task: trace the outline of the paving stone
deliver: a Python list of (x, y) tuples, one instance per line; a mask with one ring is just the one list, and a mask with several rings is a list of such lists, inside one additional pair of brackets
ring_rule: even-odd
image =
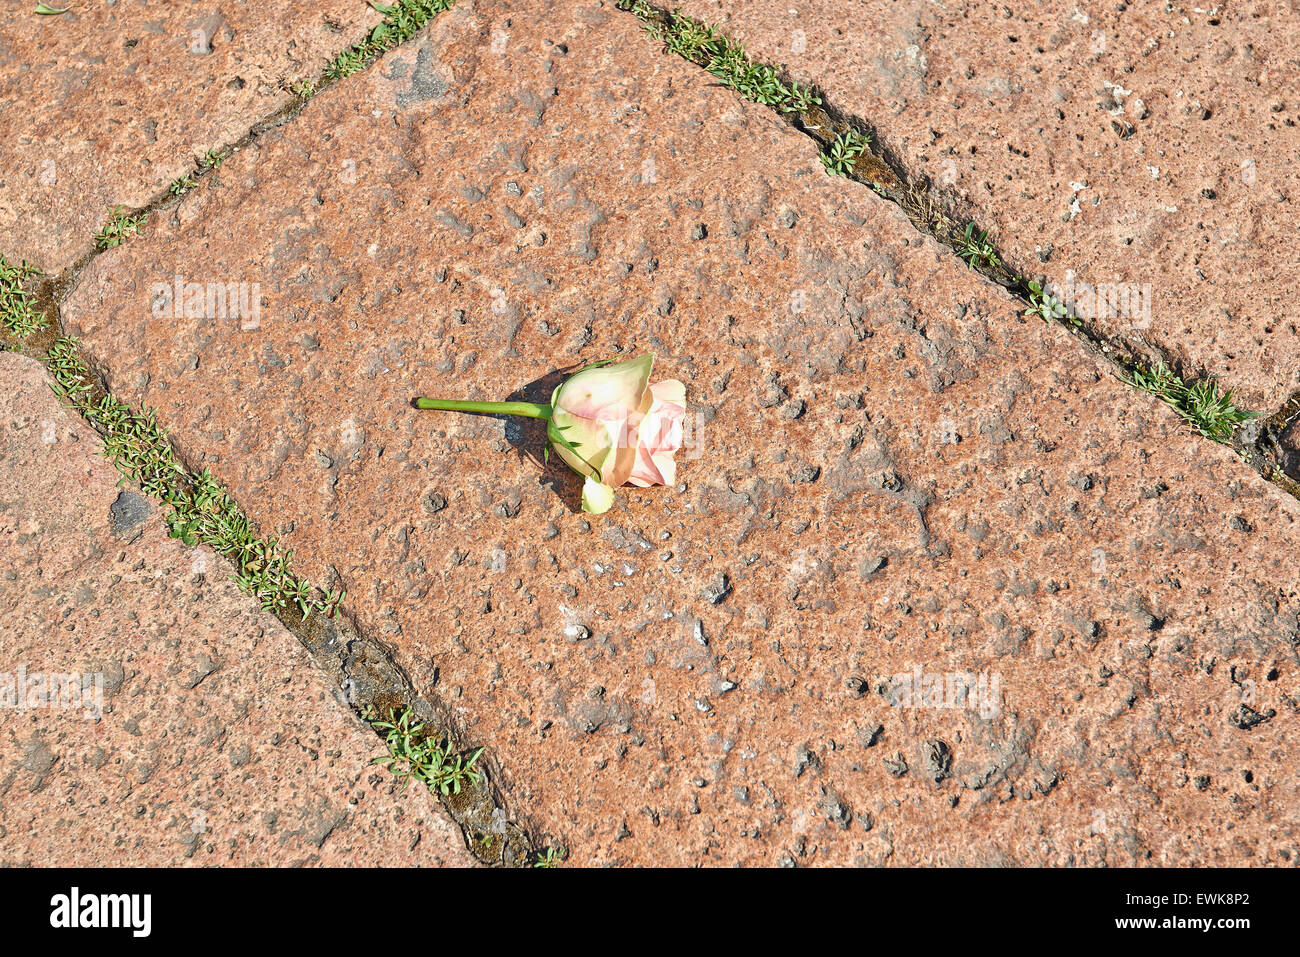
[(1104, 333), (1143, 349), (1149, 342), (1185, 363), (1189, 371), (1221, 374), (1251, 408), (1272, 411), (1300, 388), (1300, 339), (1290, 307), (1300, 293), (1300, 261), (1294, 240), (1295, 203), (1300, 196), (1300, 67), (1293, 54), (1300, 40), (1300, 13), (1293, 4), (1078, 4), (1061, 0), (1021, 5), (913, 0), (863, 6), (827, 0), (790, 4), (748, 0), (683, 0), (682, 12), (723, 25), (760, 60), (787, 64), (793, 78), (822, 86), (836, 106), (874, 122), (881, 140), (907, 167), (957, 195), (1018, 268), (1068, 287), (1085, 304), (1090, 290), (1109, 283), (1118, 309), (1095, 316)]
[(328, 0), (307, 4), (281, 0), (247, 3), (217, 2), (203, 5), (131, 0), (127, 2), (74, 4), (61, 16), (37, 16), (34, 4), (6, 4), (0, 15), (0, 229), (7, 258), (30, 260), (49, 273), (58, 273), (87, 251), (113, 205), (140, 209), (193, 167), (206, 151), (237, 141), (254, 125), (294, 100), (288, 85), (299, 79), (314, 80), (335, 54), (364, 38), (381, 15), (358, 0)]
[[(209, 467), (318, 580), (338, 572), (361, 627), (391, 643), (421, 690), (439, 694), (499, 765), (509, 802), (581, 864), (984, 864), (1297, 863), (1297, 775), (1285, 738), (1296, 722), (1300, 507), (1221, 447), (1191, 434), (1168, 408), (1127, 388), (1062, 329), (1025, 319), (1011, 299), (915, 230), (893, 205), (824, 174), (813, 142), (648, 42), (632, 19), (595, 0), (460, 4), (358, 81), (337, 86), (230, 164), (227, 190), (185, 198), (175, 219), (96, 259), (64, 303), (64, 315), (123, 398), (156, 406), (192, 462)], [(562, 371), (584, 360), (654, 351), (658, 376), (683, 379), (699, 427), (674, 489), (620, 490), (614, 510), (596, 518), (577, 511), (577, 477), (540, 460), (541, 434), (529, 423), (411, 410), (412, 396), (543, 400)], [(257, 322), (201, 306), (177, 316), (160, 288), (179, 275), (184, 283), (259, 283)], [(974, 677), (978, 708), (900, 696), (916, 667), (925, 675)]]
[[(376, 737), (337, 703), (326, 679), (290, 633), (235, 588), (224, 561), (205, 548), (188, 548), (168, 538), (156, 507), (139, 520), (137, 539), (126, 545), (116, 533), (120, 499), (137, 493), (116, 487), (118, 474), (99, 452), (100, 440), (81, 418), (61, 408), (39, 363), (12, 355), (1, 355), (0, 377), (7, 384), (0, 402), (0, 636), (0, 865), (472, 865), (459, 830), (423, 788), (399, 793), (390, 774), (370, 763), (383, 749)], [(70, 676), (71, 684), (53, 695), (34, 690), (51, 675)]]

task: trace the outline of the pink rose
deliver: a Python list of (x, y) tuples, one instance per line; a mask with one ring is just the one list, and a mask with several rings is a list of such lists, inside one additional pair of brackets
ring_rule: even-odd
[(583, 509), (594, 514), (606, 511), (613, 503), (613, 488), (627, 483), (643, 487), (675, 481), (674, 454), (682, 445), (682, 423), (685, 413), (685, 386), (677, 379), (649, 385), (654, 356), (647, 354), (621, 363), (589, 366), (560, 384), (551, 398), (552, 415), (548, 435), (556, 451), (573, 470), (584, 476)]
[(675, 379), (649, 385), (653, 356), (648, 354), (619, 363), (599, 362), (581, 370), (556, 387), (549, 405), (525, 402), (489, 402), (417, 398), (415, 406), (422, 409), (525, 416), (547, 420), (548, 441), (568, 466), (585, 478), (581, 507), (589, 513), (603, 513), (613, 505), (613, 488), (628, 483), (642, 487), (675, 482), (675, 453), (682, 447), (685, 410), (685, 384)]
[(654, 485), (672, 485), (675, 481), (675, 462), (673, 457), (683, 444), (683, 421), (685, 414), (685, 385), (677, 380), (664, 380), (651, 386), (649, 390), (651, 401), (648, 409), (639, 423), (636, 435), (636, 460), (628, 479), (631, 484), (642, 487)]

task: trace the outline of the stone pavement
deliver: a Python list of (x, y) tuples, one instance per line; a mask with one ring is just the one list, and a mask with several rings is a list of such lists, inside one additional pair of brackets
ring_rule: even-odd
[(27, 259), (50, 274), (61, 272), (88, 250), (91, 238), (107, 220), (110, 206), (142, 207), (180, 176), (190, 173), (209, 149), (219, 150), (240, 139), (251, 127), (293, 102), (292, 83), (316, 78), (332, 56), (360, 40), (382, 18), (369, 5), (344, 0), (298, 3), (287, 0), (264, 0), (255, 4), (220, 3), (198, 9), (181, 3), (133, 2), (72, 5), (59, 17), (33, 16), (34, 4), (7, 4), (0, 16), (0, 230), (5, 239), (4, 255), (13, 261)]
[(1094, 317), (1107, 336), (1182, 362), (1188, 372), (1220, 374), (1250, 408), (1271, 413), (1300, 390), (1300, 340), (1291, 305), (1300, 297), (1295, 205), (1300, 199), (1300, 12), (1294, 4), (1077, 3), (1057, 0), (1014, 6), (973, 0), (846, 3), (841, 0), (681, 0), (681, 12), (723, 27), (762, 61), (786, 64), (795, 80), (819, 85), (834, 106), (874, 124), (882, 144), (908, 168), (955, 195), (1025, 275), (1044, 274), (1079, 293), (1106, 284), (1119, 302), (1131, 287), (1130, 306)]
[[(1300, 859), (1294, 750), (1300, 610), (1300, 504), (1116, 375), (1062, 328), (1022, 317), (1020, 304), (914, 228), (900, 210), (860, 185), (826, 176), (812, 141), (647, 39), (634, 17), (598, 0), (459, 3), (369, 70), (320, 92), (292, 121), (258, 136), (222, 167), (219, 188), (200, 187), (156, 215), (139, 237), (93, 258), (61, 299), (61, 314), (121, 399), (158, 408), (188, 463), (209, 468), (263, 528), (283, 538), (313, 581), (342, 581), (360, 630), (388, 642), (419, 690), (451, 707), (468, 742), (488, 748), (512, 809), (580, 864), (1296, 864)], [(545, 400), (560, 371), (586, 360), (649, 351), (659, 376), (682, 379), (700, 430), (674, 489), (621, 490), (613, 512), (589, 517), (576, 510), (577, 478), (539, 460), (542, 436), (511, 421), (412, 411), (411, 396)], [(183, 310), (163, 292), (178, 283), (241, 290), (252, 309)], [(397, 838), (377, 833), (370, 854), (382, 859)]]
[[(335, 703), (333, 690), (292, 635), (235, 588), (223, 561), (205, 548), (188, 548), (167, 537), (159, 510), (131, 488), (118, 488), (115, 468), (98, 452), (99, 438), (79, 416), (60, 407), (39, 362), (0, 354), (0, 532), (5, 566), (0, 591), (3, 620), (0, 726), (0, 865), (472, 865), (460, 832), (426, 789), (399, 790), (394, 778), (370, 761), (384, 750), (372, 732)], [(72, 687), (53, 691), (51, 675), (73, 675)]]

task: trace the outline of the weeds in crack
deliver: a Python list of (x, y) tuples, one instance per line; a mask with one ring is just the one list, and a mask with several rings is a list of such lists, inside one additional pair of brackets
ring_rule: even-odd
[(383, 21), (373, 28), (366, 40), (339, 54), (323, 73), (326, 80), (341, 79), (354, 74), (365, 68), (376, 58), (388, 50), (408, 40), (436, 15), (450, 8), (454, 0), (400, 0), (390, 5), (371, 1), (370, 5), (385, 17)]
[(566, 849), (562, 847), (552, 847), (548, 846), (535, 854), (532, 864), (532, 868), (543, 869), (553, 869), (568, 855)]
[(133, 235), (147, 222), (148, 214), (129, 215), (122, 206), (112, 206), (110, 210), (109, 220), (95, 237), (95, 251), (103, 251), (120, 245)]
[(837, 135), (830, 145), (821, 155), (821, 161), (829, 174), (847, 177), (852, 173), (859, 157), (867, 150), (870, 140), (869, 136), (851, 128)]
[(403, 789), (413, 780), (423, 783), (431, 790), (443, 796), (458, 794), (466, 783), (479, 784), (480, 776), (474, 767), (484, 749), (480, 747), (466, 754), (452, 752), (450, 744), (430, 732), (424, 722), (417, 721), (409, 708), (390, 709), (386, 718), (378, 718), (371, 711), (367, 717), (373, 728), (384, 737), (389, 754), (374, 759), (374, 763), (383, 763), (393, 775), (401, 780)]
[(173, 196), (180, 196), (198, 187), (198, 178), (220, 167), (228, 154), (215, 148), (210, 148), (196, 164), (194, 171), (178, 178), (169, 185), (169, 193)]
[(206, 151), (204, 157), (198, 162), (198, 172), (203, 173), (220, 167), (226, 158), (228, 154), (215, 148), (211, 148)]
[(17, 267), (0, 255), (0, 325), (16, 338), (23, 338), (46, 327), (48, 324), (43, 313), (34, 306), (35, 297), (24, 289), (25, 281), (41, 273), (37, 268), (24, 261)]
[(632, 13), (644, 23), (656, 19), (659, 12), (645, 0), (618, 0), (617, 5), (618, 9)]
[(942, 204), (930, 190), (927, 183), (919, 182), (908, 183), (900, 204), (915, 227), (920, 231), (929, 233), (939, 239), (954, 232), (955, 227)]
[(813, 88), (784, 82), (773, 67), (752, 61), (743, 46), (721, 33), (714, 27), (684, 15), (676, 14), (665, 24), (656, 10), (643, 0), (619, 0), (618, 8), (638, 16), (649, 35), (663, 42), (667, 50), (701, 67), (747, 99), (766, 105), (784, 114), (805, 112), (823, 101)]
[(1233, 402), (1231, 390), (1221, 392), (1215, 377), (1207, 377), (1188, 383), (1162, 362), (1157, 362), (1153, 367), (1137, 366), (1130, 376), (1120, 376), (1126, 383), (1161, 399), (1204, 436), (1220, 443), (1229, 441), (1236, 427), (1257, 417), (1258, 413), (1238, 409)]
[(192, 175), (185, 175), (172, 182), (169, 187), (169, 192), (174, 196), (179, 196), (198, 186), (197, 182)]
[(972, 268), (979, 265), (994, 269), (1002, 263), (994, 248), (987, 238), (988, 230), (977, 231), (974, 222), (967, 224), (964, 231), (955, 238), (955, 250), (958, 256), (967, 262), (968, 266)]
[(1027, 316), (1037, 316), (1047, 323), (1055, 321), (1063, 322), (1068, 321), (1077, 326), (1082, 321), (1070, 312), (1065, 303), (1045, 290), (1041, 282), (1034, 280), (1024, 284), (1030, 304), (1023, 314)]
[(344, 590), (320, 590), (291, 571), (292, 552), (273, 539), (261, 538), (248, 517), (206, 469), (196, 475), (189, 474), (177, 457), (165, 429), (158, 423), (155, 409), (137, 410), (106, 392), (97, 400), (93, 399), (97, 383), (81, 355), (76, 340), (65, 337), (56, 341), (47, 352), (46, 363), (53, 376), (52, 389), (92, 424), (103, 437), (104, 453), (124, 476), (139, 485), (142, 491), (164, 502), (171, 510), (164, 516), (170, 535), (189, 545), (206, 545), (231, 560), (235, 567), (235, 579), (240, 588), (257, 599), (263, 609), (274, 613), (294, 606), (303, 617), (314, 611), (333, 616), (346, 594)]
[[(925, 179), (911, 179), (895, 171), (878, 152), (871, 152), (869, 138), (846, 122), (836, 122), (821, 109), (822, 99), (812, 90), (784, 84), (774, 68), (751, 60), (744, 48), (715, 27), (681, 14), (658, 9), (647, 0), (617, 0), (617, 8), (635, 15), (651, 37), (662, 42), (666, 50), (702, 67), (748, 98), (785, 114), (799, 113), (795, 126), (822, 146), (821, 160), (828, 172), (861, 182), (900, 205), (915, 226), (949, 247), (971, 267), (981, 267), (989, 277), (1028, 302), (1024, 314), (1072, 327), (1080, 337), (1109, 354), (1112, 348), (1102, 335), (1086, 326), (1070, 305), (1047, 290), (1042, 280), (1028, 281), (1005, 264), (985, 231), (968, 221), (962, 230), (950, 218), (942, 200)], [(1162, 362), (1149, 369), (1113, 355), (1112, 359), (1133, 372), (1120, 375), (1126, 383), (1162, 398), (1203, 435), (1221, 443), (1230, 440), (1236, 427), (1259, 416), (1235, 407), (1231, 391), (1221, 392), (1213, 376), (1187, 383)], [(875, 164), (898, 181), (890, 190), (873, 173), (862, 174), (861, 167)]]
[[(136, 411), (107, 393), (82, 356), (75, 338), (61, 337), (49, 347), (44, 360), (53, 377), (52, 389), (74, 410), (80, 413), (104, 439), (104, 451), (123, 475), (170, 506), (164, 517), (170, 534), (189, 545), (207, 545), (233, 562), (239, 586), (258, 600), (264, 610), (278, 615), (316, 655), (314, 644), (300, 631), (313, 611), (333, 616), (347, 593), (342, 589), (320, 591), (291, 571), (291, 553), (274, 540), (259, 537), (250, 520), (206, 468), (195, 476), (186, 472), (152, 409)], [(444, 734), (414, 719), (409, 708), (389, 709), (386, 719), (378, 719), (374, 704), (361, 706), (362, 716), (385, 738), (389, 756), (376, 759), (406, 783), (416, 778), (442, 799), (469, 790), (471, 805), (445, 804), (461, 828), (476, 835), (472, 849), (481, 860), (491, 863), (495, 853), (503, 863), (513, 846), (513, 860), (525, 865), (540, 859), (552, 864), (559, 859), (553, 851), (536, 855), (496, 828), (496, 803), (484, 807), (483, 774), (477, 766), (484, 749), (458, 753)], [(401, 700), (411, 691), (404, 685), (396, 700)]]

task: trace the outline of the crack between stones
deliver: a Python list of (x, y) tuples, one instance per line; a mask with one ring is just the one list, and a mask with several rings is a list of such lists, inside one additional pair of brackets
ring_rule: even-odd
[[(296, 605), (288, 602), (268, 610), (307, 649), (316, 665), (330, 677), (338, 701), (368, 725), (374, 720), (407, 709), (428, 727), (439, 740), (447, 740), (455, 753), (469, 753), (465, 733), (448, 705), (433, 691), (421, 695), (389, 645), (362, 632), (346, 609), (338, 608), (330, 617), (312, 606), (305, 615)], [(480, 780), (463, 782), (459, 792), (446, 795), (430, 790), (460, 828), (467, 848), (482, 864), (523, 867), (536, 860), (545, 848), (534, 836), (538, 831), (518, 809), (511, 816), (505, 792), (496, 782), (506, 779), (503, 767), (494, 755), (485, 751), (476, 767)], [(64, 337), (58, 293), (67, 289), (57, 281), (48, 278), (36, 292), (48, 326), (24, 339), (18, 352), (46, 364), (50, 348)], [(105, 376), (91, 358), (79, 350), (91, 387), (86, 396), (93, 404), (110, 395)], [(174, 480), (179, 487), (192, 488), (197, 472), (169, 436), (167, 440), (186, 473)], [(103, 424), (82, 413), (82, 417), (103, 439), (109, 434)], [(215, 547), (212, 552), (228, 566), (232, 579), (237, 577), (238, 567)]]
[[(371, 721), (406, 709), (457, 753), (467, 753), (466, 736), (450, 707), (433, 691), (422, 695), (387, 643), (364, 634), (350, 615), (340, 607), (329, 617), (312, 607), (305, 615), (293, 603), (269, 610), (308, 651), (316, 665), (331, 678), (337, 700), (369, 726)], [(461, 830), (467, 849), (483, 864), (498, 866), (524, 866), (551, 859), (537, 829), (520, 809), (511, 815), (505, 790), (498, 782), (508, 779), (498, 758), (486, 750), (475, 767), (480, 779), (463, 781), (458, 792), (445, 795), (429, 789)], [(44, 315), (47, 326), (20, 339), (0, 327), (0, 349), (33, 358), (48, 367), (50, 349), (65, 336), (61, 304), (93, 259), (107, 251), (93, 242), (88, 250), (56, 276), (42, 276), (33, 291), (36, 309)], [(267, 132), (291, 123), (320, 91), (376, 66), (393, 50), (402, 49), (427, 32), (423, 26), (414, 37), (375, 56), (365, 67), (345, 76), (333, 77), (323, 70), (308, 96), (301, 95), (251, 125), (246, 133), (217, 152), (223, 161)], [(87, 396), (95, 402), (110, 395), (100, 365), (77, 346), (77, 350), (88, 371), (91, 389)], [(149, 215), (179, 203), (185, 194), (173, 194), (169, 187), (130, 216)], [(174, 440), (166, 439), (187, 474), (178, 480), (191, 486), (195, 471)], [(220, 163), (196, 169), (191, 178), (199, 182), (219, 169)], [(108, 431), (102, 424), (74, 408), (103, 440)], [(235, 577), (238, 568), (228, 557), (213, 549)]]
[[(879, 135), (880, 126), (826, 101), (824, 90), (804, 86), (817, 94), (821, 103), (799, 112), (784, 112), (733, 89), (735, 94), (766, 106), (787, 125), (816, 142), (823, 157), (842, 135), (857, 133), (869, 139), (845, 177), (867, 187), (902, 210), (916, 229), (958, 255), (962, 226), (979, 222), (977, 205), (934, 186), (927, 175), (913, 171)], [(1186, 383), (1215, 378), (1205, 369), (1187, 369), (1182, 359), (1157, 344), (1142, 340), (1140, 345), (1118, 334), (1104, 332), (1093, 320), (1071, 314), (1053, 321), (1067, 330), (1083, 346), (1110, 365), (1119, 380), (1132, 387), (1128, 379), (1138, 370), (1162, 363)], [(1224, 443), (1261, 477), (1294, 498), (1300, 499), (1300, 483), (1284, 471), (1285, 452), (1278, 438), (1288, 425), (1300, 419), (1300, 389), (1278, 409), (1237, 427)], [(969, 267), (1008, 292), (1027, 308), (1034, 305), (1033, 277), (1009, 267), (1000, 250), (990, 242), (998, 258), (998, 265), (973, 264)], [(640, 21), (647, 30), (672, 28), (675, 24), (700, 22), (644, 0), (616, 0), (616, 9)], [(797, 85), (786, 69), (773, 67), (775, 75), (788, 85)], [(677, 54), (701, 69), (705, 67), (684, 54)], [(1192, 433), (1208, 441), (1215, 441), (1192, 427)], [(1040, 289), (1047, 284), (1047, 276), (1039, 276)], [(663, 53), (676, 55), (665, 46)], [(663, 38), (650, 34), (659, 43)]]

